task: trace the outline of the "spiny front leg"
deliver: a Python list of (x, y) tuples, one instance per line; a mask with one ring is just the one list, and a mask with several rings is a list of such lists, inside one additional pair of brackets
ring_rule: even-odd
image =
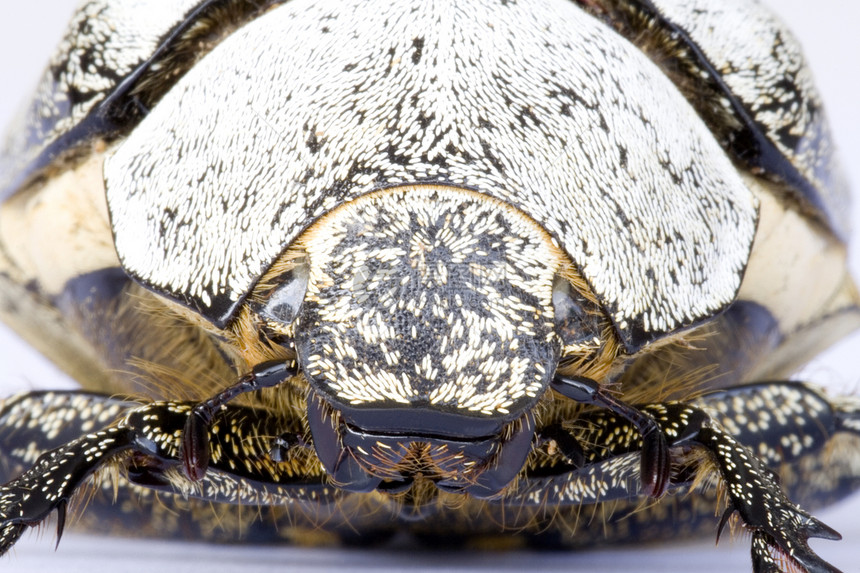
[(658, 498), (662, 497), (669, 486), (670, 470), (670, 456), (666, 438), (657, 423), (646, 413), (617, 399), (598, 383), (590, 379), (561, 376), (556, 376), (552, 382), (552, 388), (563, 395), (580, 403), (596, 405), (605, 408), (633, 425), (640, 435), (640, 466), (639, 471), (643, 492), (651, 497)]
[[(0, 450), (7, 465), (34, 464), (22, 474), (0, 488), (0, 554), (8, 550), (27, 527), (38, 524), (54, 510), (59, 512), (59, 531), (61, 535), (67, 503), (89, 476), (102, 468), (118, 465), (124, 476), (135, 485), (218, 502), (261, 505), (287, 505), (298, 499), (325, 505), (338, 497), (339, 491), (330, 486), (312, 451), (304, 446), (301, 431), (290, 431), (291, 422), (272, 416), (270, 412), (239, 406), (227, 406), (217, 413), (206, 440), (213, 445), (211, 463), (205, 477), (194, 483), (182, 473), (181, 435), (195, 404), (162, 402), (142, 405), (114, 400), (106, 396), (84, 393), (32, 393), (8, 400), (0, 411)], [(95, 423), (104, 424), (103, 428), (57, 446), (57, 440), (69, 426), (81, 430)], [(112, 419), (102, 419), (105, 413), (120, 413)], [(57, 426), (51, 420), (67, 422)]]
[[(767, 452), (771, 463), (791, 462), (806, 455), (819, 455), (837, 432), (856, 432), (857, 409), (844, 401), (831, 401), (812, 388), (798, 383), (768, 383), (728, 390), (704, 397), (695, 404), (671, 403), (645, 405), (639, 409), (655, 420), (666, 438), (674, 459), (670, 490), (692, 485), (697, 475), (715, 468), (728, 493), (729, 509), (726, 518), (736, 511), (753, 535), (753, 564), (757, 572), (778, 571), (780, 556), (807, 571), (836, 571), (808, 548), (808, 537), (838, 539), (838, 534), (792, 503), (780, 488), (776, 474), (734, 435), (727, 432), (708, 413), (733, 426), (741, 440)], [(579, 417), (573, 430), (560, 423), (540, 431), (541, 437), (554, 443), (555, 461), (540, 467), (531, 467), (518, 486), (501, 501), (510, 505), (578, 505), (618, 499), (637, 499), (644, 495), (636, 461), (642, 449), (642, 434), (634, 424), (607, 411), (595, 411)], [(703, 450), (707, 460), (689, 454)]]
[(778, 563), (772, 554), (784, 555), (810, 572), (833, 572), (837, 571), (812, 551), (807, 542), (810, 537), (838, 540), (842, 536), (794, 504), (787, 498), (779, 485), (779, 477), (748, 449), (724, 431), (712, 424), (701, 428), (692, 439), (709, 450), (719, 467), (720, 474), (727, 488), (730, 502), (721, 522), (721, 527), (733, 512), (738, 512), (745, 526), (753, 532), (752, 554), (754, 570), (759, 573), (779, 571)]
[(0, 449), (3, 468), (18, 473), (29, 466), (18, 478), (0, 488), (0, 554), (6, 551), (20, 536), (27, 527), (39, 523), (55, 509), (58, 513), (58, 543), (64, 527), (66, 506), (70, 497), (84, 480), (107, 459), (129, 447), (129, 436), (115, 428), (99, 429), (136, 404), (85, 392), (31, 392), (4, 399), (0, 408)]
[(0, 554), (5, 553), (17, 540), (27, 527), (39, 524), (54, 510), (58, 511), (58, 544), (64, 528), (66, 507), (70, 498), (80, 486), (84, 480), (111, 457), (131, 448), (133, 443), (133, 434), (126, 428), (107, 428), (80, 438), (40, 456), (35, 465), (18, 478), (0, 487)]
[(327, 504), (342, 494), (331, 485), (312, 448), (307, 447), (301, 430), (292, 430), (287, 426), (294, 425), (263, 409), (234, 405), (224, 405), (214, 416), (204, 438), (210, 451), (206, 472), (198, 479), (189, 479), (184, 473), (186, 458), (184, 452), (183, 429), (187, 428), (189, 419), (196, 411), (196, 403), (156, 402), (129, 412), (122, 424), (136, 430), (135, 450), (128, 463), (128, 476), (133, 483), (215, 502), (246, 505), (288, 505), (297, 499)]

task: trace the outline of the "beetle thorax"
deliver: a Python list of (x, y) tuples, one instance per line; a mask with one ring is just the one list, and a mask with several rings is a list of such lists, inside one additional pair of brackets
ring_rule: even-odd
[(402, 409), (441, 412), (508, 420), (535, 403), (551, 379), (557, 364), (560, 344), (553, 328), (552, 290), (554, 273), (561, 263), (549, 237), (524, 215), (501, 203), (464, 190), (423, 185), (380, 192), (345, 205), (320, 221), (304, 238), (309, 264), (309, 287), (298, 319), (296, 343), (303, 371), (312, 386), (337, 407), (353, 410)]

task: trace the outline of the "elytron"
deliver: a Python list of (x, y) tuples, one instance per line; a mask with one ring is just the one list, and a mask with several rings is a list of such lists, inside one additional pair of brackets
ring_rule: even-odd
[[(0, 157), (0, 318), (81, 383), (82, 390), (32, 392), (5, 398), (0, 405), (0, 553), (8, 551), (26, 530), (56, 513), (59, 536), (72, 509), (82, 527), (119, 534), (314, 544), (377, 542), (404, 531), (417, 539), (575, 548), (717, 533), (735, 525), (750, 532), (753, 571), (837, 571), (807, 545), (809, 537), (840, 538), (809, 512), (860, 487), (860, 400), (788, 378), (800, 366), (860, 324), (860, 298), (845, 265), (848, 196), (820, 101), (796, 40), (770, 12), (751, 0), (539, 0), (529, 1), (91, 0), (80, 5), (27, 110), (9, 130)], [(589, 527), (584, 516), (602, 515), (600, 527)]]

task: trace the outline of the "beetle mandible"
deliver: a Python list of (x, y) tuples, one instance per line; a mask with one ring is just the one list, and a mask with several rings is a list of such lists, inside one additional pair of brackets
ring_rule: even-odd
[[(26, 333), (40, 332), (49, 354), (91, 388), (149, 398), (149, 405), (88, 394), (35, 394), (8, 400), (4, 412), (12, 462), (32, 464), (37, 450), (55, 448), (3, 491), (9, 539), (56, 508), (61, 514), (76, 485), (105, 461), (122, 468), (122, 483), (228, 502), (283, 504), (294, 498), (334, 509), (344, 525), (383, 530), (377, 515), (418, 522), (415, 532), (432, 534), (453, 519), (464, 527), (498, 528), (500, 507), (520, 507), (531, 524), (562, 508), (612, 499), (658, 498), (716, 470), (727, 482), (730, 507), (753, 529), (755, 568), (767, 568), (770, 546), (788, 550), (805, 567), (825, 566), (805, 546), (805, 535), (833, 533), (783, 496), (770, 470), (734, 441), (768, 429), (756, 451), (772, 463), (812, 463), (829, 438), (765, 420), (762, 405), (835, 431), (853, 428), (854, 402), (822, 397), (810, 387), (778, 383), (734, 388), (739, 383), (785, 372), (801, 360), (800, 343), (851, 328), (855, 296), (841, 272), (842, 194), (816, 99), (782, 32), (776, 35), (783, 90), (762, 104), (737, 85), (734, 55), (718, 51), (725, 23), (712, 38), (687, 19), (693, 2), (552, 3), (495, 8), (488, 23), (481, 2), (434, 14), (423, 5), (400, 36), (391, 36), (387, 20), (344, 23), (331, 9), (294, 1), (270, 10), (239, 2), (223, 13), (207, 3), (161, 23), (171, 30), (142, 30), (166, 41), (143, 50), (147, 63), (124, 70), (125, 79), (72, 98), (27, 128), (13, 134), (5, 164), (11, 198), (6, 204), (7, 297), (34, 314), (17, 311), (6, 319)], [(803, 314), (763, 287), (763, 278), (809, 293), (765, 264), (776, 248), (760, 238), (778, 228), (807, 236), (821, 275)], [(30, 210), (32, 197), (74, 201), (92, 225), (51, 255), (18, 251), (20, 225), (44, 229)], [(83, 185), (102, 166), (118, 262), (103, 250), (97, 214), (86, 202), (102, 187)], [(655, 34), (638, 47), (664, 66), (661, 72), (622, 37), (641, 40), (643, 28)], [(77, 440), (99, 413), (117, 421)], [(36, 485), (46, 491), (32, 508), (19, 493)], [(230, 403), (237, 393), (275, 386), (241, 405)], [(280, 51), (272, 31), (288, 28), (297, 32)], [(73, 51), (53, 72), (88, 64)], [(665, 72), (699, 98), (688, 106)], [(93, 3), (117, 23), (122, 5)], [(38, 435), (21, 434), (36, 412), (41, 416)], [(57, 430), (53, 425), (72, 411), (88, 412)], [(309, 78), (281, 89), (287, 71)], [(207, 98), (215, 77), (228, 97)], [(353, 506), (378, 503), (369, 521)], [(169, 352), (156, 344), (163, 331), (171, 332)], [(754, 10), (749, 25), (773, 26)], [(93, 9), (90, 33), (105, 34)], [(768, 486), (745, 490), (751, 474)], [(586, 533), (558, 543), (589, 543)], [(450, 514), (452, 498), (470, 503)], [(404, 22), (398, 7), (389, 7), (393, 21)], [(834, 492), (806, 492), (812, 502)], [(754, 89), (773, 88), (768, 75)]]

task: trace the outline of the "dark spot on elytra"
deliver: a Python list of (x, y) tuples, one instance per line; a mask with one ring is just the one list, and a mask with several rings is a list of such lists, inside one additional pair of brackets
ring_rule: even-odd
[(615, 143), (619, 152), (619, 164), (622, 168), (626, 168), (627, 166), (628, 153), (626, 147), (619, 143)]
[(321, 147), (321, 143), (317, 136), (315, 129), (311, 129), (306, 142), (307, 148), (314, 154), (318, 153)]
[(423, 53), (424, 43), (425, 43), (424, 38), (418, 37), (419, 38), (414, 38), (412, 43), (413, 51), (411, 60), (413, 65), (417, 65), (420, 61)]

